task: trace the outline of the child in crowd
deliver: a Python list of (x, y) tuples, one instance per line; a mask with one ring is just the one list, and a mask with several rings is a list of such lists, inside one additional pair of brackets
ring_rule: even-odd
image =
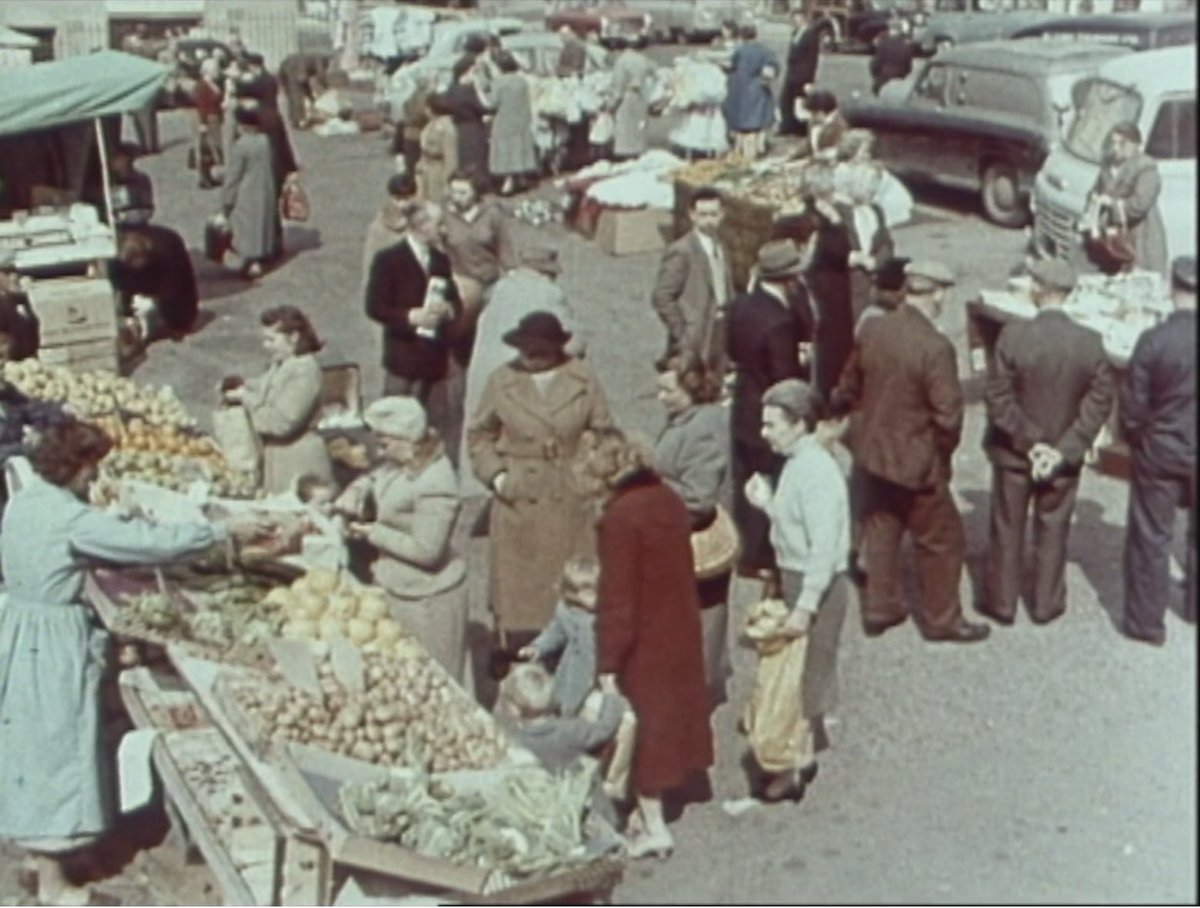
[[(552, 621), (532, 643), (519, 651), (518, 657), (523, 660), (540, 662), (561, 653), (553, 680), (552, 697), (560, 717), (596, 723), (605, 717), (605, 698), (596, 685), (595, 613), (600, 566), (595, 558), (581, 556), (572, 559), (565, 564), (559, 587), (560, 598)], [(609, 737), (613, 739), (613, 749), (604, 780), (605, 794), (617, 801), (626, 797), (637, 720), (627, 702), (617, 697), (622, 709), (618, 725)]]

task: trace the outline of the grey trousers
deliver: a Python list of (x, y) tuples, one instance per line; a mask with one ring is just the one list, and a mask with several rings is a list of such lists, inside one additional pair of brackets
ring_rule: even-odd
[[(836, 706), (838, 692), (837, 669), (837, 656), (842, 628), (851, 601), (857, 590), (845, 574), (839, 574), (834, 579), (821, 601), (808, 633), (808, 648), (806, 653), (802, 683), (802, 693), (804, 717), (813, 719), (826, 715)], [(784, 602), (792, 604), (797, 601), (803, 583), (803, 574), (785, 569), (780, 571)]]
[(1028, 513), (1032, 505), (1033, 526), (1032, 595), (1028, 608), (1034, 620), (1044, 622), (1059, 617), (1066, 609), (1065, 565), (1069, 530), (1079, 483), (1079, 475), (1061, 475), (1046, 483), (1034, 484), (1027, 471), (996, 467), (993, 471), (989, 547), (986, 580), (988, 612), (1008, 620), (1014, 617), (1025, 571), (1023, 554)]

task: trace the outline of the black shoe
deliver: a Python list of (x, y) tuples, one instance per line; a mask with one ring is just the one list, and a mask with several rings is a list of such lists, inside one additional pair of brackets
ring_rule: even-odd
[(934, 633), (925, 634), (925, 639), (930, 642), (945, 642), (968, 643), (979, 642), (987, 638), (990, 633), (990, 625), (971, 622), (961, 618), (958, 623), (947, 630)]
[(1127, 624), (1122, 629), (1123, 635), (1132, 640), (1158, 647), (1164, 646), (1166, 637), (1165, 630), (1150, 633), (1146, 633), (1132, 630)]
[(879, 636), (891, 628), (905, 622), (907, 616), (899, 616), (894, 618), (878, 621), (868, 620), (864, 619), (863, 624), (864, 634), (868, 637), (875, 637)]
[(806, 785), (797, 772), (788, 772), (775, 775), (764, 787), (760, 796), (761, 800), (768, 802), (777, 802), (787, 800), (798, 802), (803, 798)]
[(812, 784), (816, 779), (818, 772), (818, 762), (814, 761), (799, 769), (798, 774), (799, 781), (805, 786)]
[(976, 610), (979, 614), (1003, 626), (1010, 626), (1014, 624), (1015, 618), (1015, 613), (1006, 614), (994, 611), (985, 606), (977, 605)]

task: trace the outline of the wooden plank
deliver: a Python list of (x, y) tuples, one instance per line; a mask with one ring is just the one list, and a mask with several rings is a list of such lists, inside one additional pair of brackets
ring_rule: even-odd
[(206, 750), (214, 757), (228, 750), (218, 732), (211, 730), (174, 733), (159, 740), (155, 746), (154, 761), (168, 794), (187, 827), (193, 842), (201, 853), (220, 887), (223, 904), (248, 906), (272, 903), (269, 898), (265, 901), (256, 900), (256, 894), (240, 873), (227, 844), (223, 843), (206, 815), (192, 784), (185, 776), (184, 769), (169, 747), (184, 735), (202, 738)]
[(332, 864), (328, 850), (320, 839), (299, 833), (288, 836), (285, 842), (281, 872), (279, 904), (285, 906), (326, 905), (332, 902)]
[(198, 700), (190, 691), (178, 688), (172, 689), (171, 679), (160, 672), (142, 666), (122, 671), (117, 682), (122, 701), (137, 728), (150, 728), (175, 731), (205, 727), (211, 725)]

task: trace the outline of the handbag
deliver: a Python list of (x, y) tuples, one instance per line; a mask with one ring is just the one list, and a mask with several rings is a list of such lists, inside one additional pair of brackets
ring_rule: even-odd
[(1089, 256), (1095, 264), (1107, 273), (1120, 272), (1130, 270), (1137, 262), (1137, 252), (1132, 233), (1129, 229), (1122, 204), (1110, 209), (1115, 215), (1115, 222), (1094, 231), (1089, 235), (1087, 245)]
[(311, 215), (311, 204), (307, 193), (297, 178), (292, 178), (286, 181), (282, 189), (279, 202), (280, 208), (280, 214), (283, 219), (298, 222), (307, 222)]
[(232, 232), (227, 222), (217, 216), (208, 220), (205, 225), (204, 236), (204, 253), (206, 258), (217, 264), (222, 264), (225, 255), (232, 246)]
[(693, 569), (697, 579), (707, 579), (718, 576), (732, 569), (740, 553), (740, 538), (730, 515), (724, 508), (718, 505), (712, 522), (706, 528), (692, 532), (690, 539), (693, 556)]

